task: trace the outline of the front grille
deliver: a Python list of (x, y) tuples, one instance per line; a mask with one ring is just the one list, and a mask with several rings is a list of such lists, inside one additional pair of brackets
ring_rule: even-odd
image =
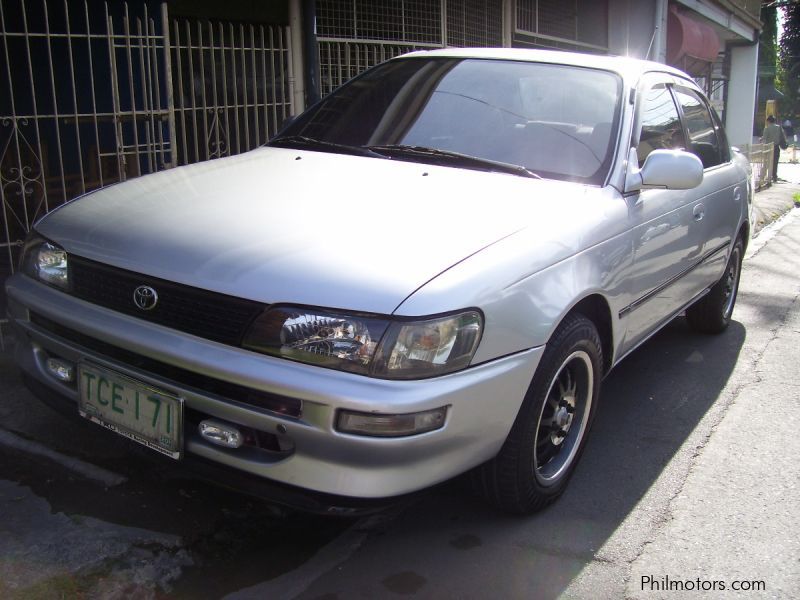
[[(250, 324), (265, 308), (264, 304), (168, 281), (109, 266), (70, 254), (69, 261), (69, 277), (72, 294), (86, 301), (126, 314), (224, 344), (239, 346)], [(133, 299), (136, 288), (143, 285), (150, 286), (158, 292), (158, 302), (153, 310), (143, 311), (135, 305)]]
[(160, 376), (193, 390), (200, 394), (210, 394), (242, 404), (267, 410), (285, 416), (297, 418), (302, 415), (302, 400), (253, 389), (207, 376), (199, 373), (164, 363), (102, 341), (64, 326), (36, 313), (30, 312), (31, 323), (71, 343), (131, 367)]

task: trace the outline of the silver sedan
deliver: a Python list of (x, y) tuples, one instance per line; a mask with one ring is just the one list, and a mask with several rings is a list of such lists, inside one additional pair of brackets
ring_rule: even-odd
[(561, 495), (577, 463), (598, 407), (601, 381), (610, 369), (679, 313), (699, 332), (721, 333), (731, 320), (744, 250), (749, 238), (750, 170), (747, 161), (729, 142), (711, 105), (689, 76), (661, 64), (560, 52), (509, 50), (444, 50), (404, 55), (365, 72), (293, 120), (265, 147), (240, 155), (160, 172), (85, 195), (42, 218), (27, 239), (20, 272), (7, 281), (10, 318), (17, 336), (16, 358), (28, 385), (47, 401), (166, 455), (252, 489), (266, 486), (275, 500), (318, 510), (349, 510), (407, 494), (471, 470), (476, 489), (501, 510), (528, 514)]

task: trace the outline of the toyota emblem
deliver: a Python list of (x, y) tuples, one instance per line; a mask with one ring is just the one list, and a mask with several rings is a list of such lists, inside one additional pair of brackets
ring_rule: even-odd
[(133, 299), (135, 304), (139, 309), (147, 311), (152, 310), (157, 305), (158, 299), (158, 295), (154, 288), (145, 285), (141, 285), (134, 290)]

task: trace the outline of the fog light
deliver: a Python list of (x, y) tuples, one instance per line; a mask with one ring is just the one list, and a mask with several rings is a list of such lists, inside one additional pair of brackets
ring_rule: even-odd
[(74, 382), (75, 368), (73, 364), (62, 359), (54, 358), (48, 358), (46, 362), (46, 367), (50, 375), (62, 382), (69, 383)]
[(398, 437), (414, 435), (438, 429), (444, 425), (447, 407), (441, 407), (436, 409), (422, 412), (403, 414), (383, 414), (354, 412), (343, 410), (338, 413), (337, 428), (341, 432), (374, 437)]
[(244, 442), (244, 437), (238, 428), (230, 424), (219, 421), (209, 420), (204, 420), (199, 425), (198, 429), (201, 436), (206, 440), (216, 445), (228, 448), (238, 448), (242, 446)]

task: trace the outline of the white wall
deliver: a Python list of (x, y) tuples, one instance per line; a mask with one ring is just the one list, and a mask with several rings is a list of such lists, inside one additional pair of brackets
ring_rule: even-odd
[(741, 145), (751, 143), (756, 99), (757, 68), (758, 58), (758, 44), (731, 48), (731, 71), (727, 94), (727, 109), (725, 117), (725, 128), (732, 145)]

